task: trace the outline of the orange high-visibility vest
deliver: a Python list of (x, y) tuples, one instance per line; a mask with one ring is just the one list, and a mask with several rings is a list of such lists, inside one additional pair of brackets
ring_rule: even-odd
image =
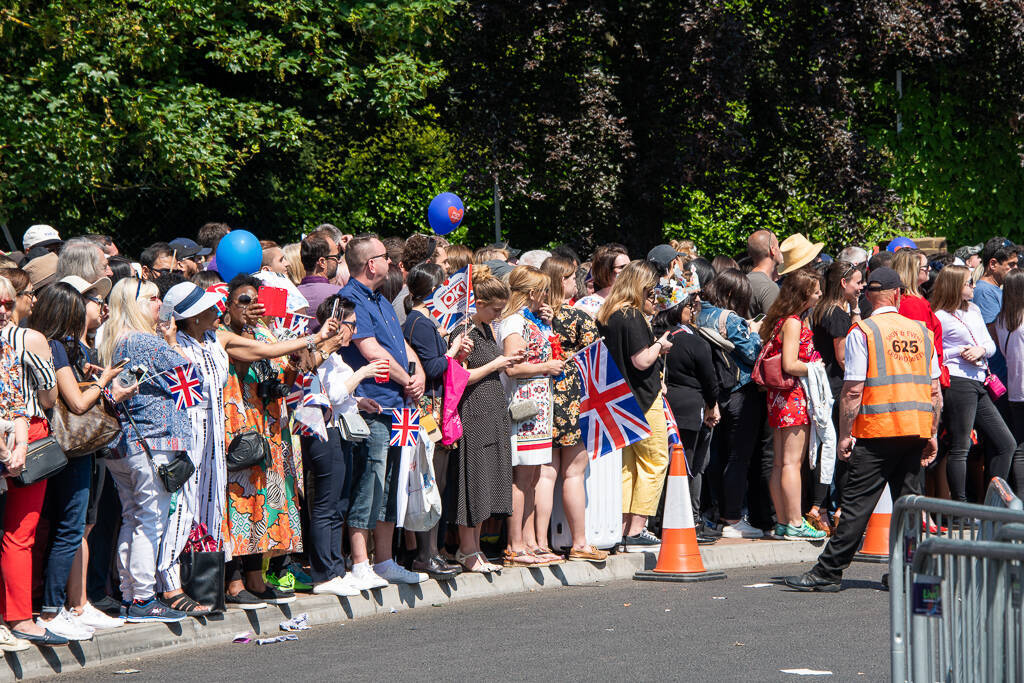
[(931, 399), (931, 361), (933, 353), (933, 336), (923, 323), (909, 319), (895, 312), (886, 312), (859, 322), (858, 326), (865, 334), (867, 339), (868, 361), (860, 411), (854, 422), (852, 433), (855, 438), (878, 438), (908, 436), (931, 438), (933, 411)]

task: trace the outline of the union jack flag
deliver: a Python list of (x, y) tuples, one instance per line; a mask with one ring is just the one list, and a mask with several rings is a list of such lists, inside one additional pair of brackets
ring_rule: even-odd
[(666, 423), (667, 424), (668, 444), (670, 448), (674, 445), (681, 445), (681, 437), (678, 429), (678, 425), (673, 412), (664, 396), (662, 396)]
[(407, 408), (403, 409), (394, 409), (391, 411), (393, 420), (390, 446), (397, 446), (402, 448), (415, 446), (418, 438), (419, 424), (419, 410), (415, 408)]
[(648, 437), (652, 432), (633, 394), (601, 339), (575, 354), (572, 359), (580, 370), (581, 379), (580, 427), (588, 451), (594, 459)]
[(299, 373), (296, 378), (291, 391), (285, 398), (286, 408), (293, 409), (299, 405), (302, 400), (304, 395), (309, 391), (313, 381), (314, 373)]
[(159, 375), (158, 379), (165, 389), (174, 397), (177, 409), (189, 408), (202, 402), (203, 398), (201, 391), (202, 382), (199, 378), (196, 368), (192, 363), (176, 367)]
[(278, 336), (285, 336), (289, 338), (293, 338), (305, 335), (308, 331), (309, 317), (301, 314), (289, 312), (285, 316), (273, 318), (272, 325), (272, 331)]
[(465, 316), (476, 312), (475, 305), (475, 297), (472, 285), (472, 266), (466, 266), (450, 276), (430, 296), (424, 303), (426, 307), (442, 328), (450, 329)]
[(223, 315), (227, 309), (227, 305), (228, 287), (227, 283), (220, 282), (212, 285), (206, 288), (207, 292), (215, 293), (221, 295), (221, 300), (216, 305), (219, 313)]

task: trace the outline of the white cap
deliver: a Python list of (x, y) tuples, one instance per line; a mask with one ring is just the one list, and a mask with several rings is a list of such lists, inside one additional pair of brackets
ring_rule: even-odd
[(163, 302), (172, 306), (174, 319), (181, 320), (196, 315), (210, 308), (216, 307), (222, 299), (221, 295), (214, 292), (207, 292), (198, 286), (190, 282), (183, 282), (171, 287), (163, 298)]
[(26, 252), (35, 246), (48, 246), (62, 242), (58, 231), (49, 225), (41, 224), (37, 224), (31, 226), (25, 233), (23, 237), (23, 247)]

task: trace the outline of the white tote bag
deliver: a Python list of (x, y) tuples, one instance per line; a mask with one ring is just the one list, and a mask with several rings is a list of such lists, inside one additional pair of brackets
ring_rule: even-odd
[(404, 528), (410, 531), (429, 531), (440, 520), (442, 505), (440, 494), (436, 483), (432, 460), (434, 445), (424, 429), (420, 429), (415, 447), (403, 449), (403, 475), (405, 486), (402, 490), (406, 492), (403, 518), (400, 500), (398, 519), (404, 519)]

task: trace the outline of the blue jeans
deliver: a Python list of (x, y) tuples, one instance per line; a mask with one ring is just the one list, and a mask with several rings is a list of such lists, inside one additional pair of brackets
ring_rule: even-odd
[(384, 486), (391, 433), (391, 415), (365, 414), (361, 415), (369, 426), (370, 436), (365, 440), (353, 443), (352, 457), (350, 505), (348, 511), (348, 523), (350, 527), (358, 529), (374, 529), (384, 503)]
[(67, 598), (66, 587), (75, 557), (80, 547), (84, 535), (94, 460), (92, 454), (69, 459), (67, 466), (47, 481), (47, 495), (49, 507), (53, 512), (51, 537), (53, 541), (48, 554), (44, 578), (44, 586), (41, 612), (57, 612), (64, 606)]
[(339, 429), (330, 427), (327, 431), (328, 441), (323, 441), (309, 437), (303, 437), (301, 442), (303, 459), (313, 485), (313, 497), (306, 501), (309, 510), (308, 547), (312, 578), (317, 584), (346, 574), (342, 548), (343, 524), (349, 504), (349, 485), (348, 474), (351, 467), (352, 444), (342, 440)]

